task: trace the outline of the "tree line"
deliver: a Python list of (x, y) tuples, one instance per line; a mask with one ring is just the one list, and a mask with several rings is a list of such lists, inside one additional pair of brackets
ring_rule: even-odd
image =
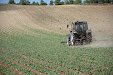
[[(72, 4), (81, 4), (82, 2), (82, 0), (67, 0), (63, 1), (59, 0), (52, 1), (54, 0), (50, 0), (49, 6), (50, 5), (59, 5)], [(40, 2), (40, 4), (39, 3), (34, 1), (33, 1), (31, 4), (29, 0), (21, 0), (19, 1), (21, 2), (17, 3), (19, 5), (47, 5), (47, 3), (42, 0)], [(99, 3), (97, 4), (104, 3), (113, 3), (113, 0), (86, 0), (82, 3)], [(9, 4), (17, 4), (15, 3), (15, 1), (13, 0), (9, 0)]]

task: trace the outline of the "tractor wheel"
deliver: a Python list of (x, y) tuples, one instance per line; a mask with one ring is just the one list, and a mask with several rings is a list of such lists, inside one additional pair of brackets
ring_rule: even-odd
[(78, 41), (78, 45), (81, 45), (81, 41)]
[(80, 44), (83, 45), (83, 40), (82, 41), (81, 39)]
[(70, 42), (73, 47), (75, 44), (74, 37), (75, 36), (71, 35), (71, 40), (70, 38), (71, 41)]
[(71, 43), (71, 35), (69, 34), (67, 34), (67, 43), (70, 47)]
[(83, 40), (83, 45), (86, 45), (87, 43), (87, 41), (85, 40)]
[(88, 40), (88, 44), (89, 44), (93, 41), (90, 40)]

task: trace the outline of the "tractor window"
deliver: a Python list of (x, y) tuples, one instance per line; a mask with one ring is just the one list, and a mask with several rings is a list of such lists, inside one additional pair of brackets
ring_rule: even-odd
[(75, 25), (75, 30), (78, 30), (76, 29), (80, 26), (79, 25)]
[(75, 30), (82, 29), (83, 29), (83, 25), (82, 24), (78, 24), (76, 25), (75, 26)]
[(82, 30), (86, 30), (85, 31), (89, 28), (88, 27), (87, 23), (81, 22), (77, 23), (75, 23), (75, 30), (80, 30), (78, 29)]
[(83, 29), (83, 30), (87, 30), (88, 28), (87, 24), (85, 23), (84, 22)]
[(83, 25), (81, 23), (80, 27), (83, 29)]

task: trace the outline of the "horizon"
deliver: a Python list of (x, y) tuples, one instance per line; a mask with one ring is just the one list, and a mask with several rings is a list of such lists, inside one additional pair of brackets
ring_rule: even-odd
[[(0, 0), (0, 4), (8, 4), (9, 0)], [(38, 2), (40, 5), (40, 1), (42, 0), (29, 0), (31, 5), (32, 2), (33, 4), (33, 1)], [(49, 4), (51, 0), (44, 0), (44, 2), (46, 2), (49, 6)], [(19, 3), (21, 1), (19, 0), (13, 0), (16, 2), (14, 3)], [(64, 1), (66, 0), (62, 0), (60, 1)], [(81, 1), (83, 2), (84, 0)], [(52, 0), (54, 1), (56, 0)], [(74, 1), (75, 1), (76, 0), (74, 0)]]

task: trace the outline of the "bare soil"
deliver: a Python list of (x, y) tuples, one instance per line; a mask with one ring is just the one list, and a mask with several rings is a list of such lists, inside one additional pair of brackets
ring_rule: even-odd
[(4, 73), (0, 72), (0, 75), (6, 75)]
[[(2, 6), (1, 4), (0, 9), (1, 7), (0, 14), (0, 33), (5, 32), (10, 33), (8, 34), (20, 35), (21, 33), (25, 34), (29, 34), (34, 36), (39, 34), (30, 30), (29, 28), (30, 28), (34, 29), (39, 30), (37, 29), (49, 32), (53, 32), (59, 34), (65, 35), (68, 34), (71, 27), (69, 25), (69, 29), (66, 28), (67, 23), (68, 24), (71, 25), (72, 22), (77, 21), (87, 21), (89, 26), (89, 30), (90, 28), (92, 31), (93, 38), (93, 42), (89, 45), (86, 46), (91, 47), (113, 47), (113, 12), (112, 7), (113, 9), (113, 5), (105, 5), (101, 6), (97, 5), (72, 5), (54, 6), (30, 6), (12, 5), (14, 6), (8, 5)], [(12, 8), (9, 10), (10, 6)], [(3, 36), (3, 34), (0, 35)]]

